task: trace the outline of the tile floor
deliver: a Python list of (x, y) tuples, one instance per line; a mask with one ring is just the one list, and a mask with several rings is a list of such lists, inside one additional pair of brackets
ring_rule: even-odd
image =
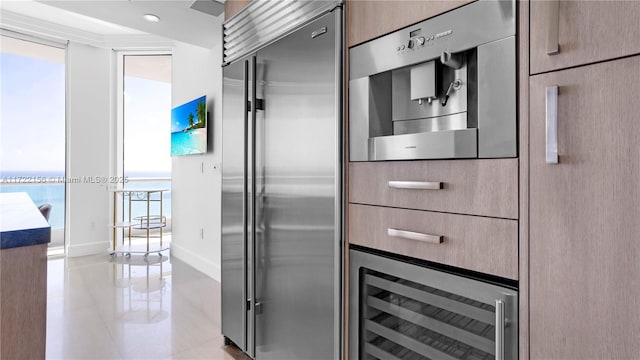
[(48, 260), (47, 359), (249, 359), (236, 348), (224, 346), (220, 328), (220, 284), (177, 259), (168, 257), (168, 253), (161, 258), (157, 255), (150, 255), (147, 263), (141, 255), (133, 255), (130, 259), (119, 257), (113, 262), (108, 254), (68, 259), (62, 258)]

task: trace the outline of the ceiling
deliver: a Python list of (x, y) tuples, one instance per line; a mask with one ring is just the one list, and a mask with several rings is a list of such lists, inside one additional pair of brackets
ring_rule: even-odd
[[(220, 40), (223, 7), (222, 0), (101, 0), (75, 0), (71, 1), (61, 0), (1, 0), (0, 5), (0, 24), (3, 28), (33, 35), (59, 39), (81, 41), (95, 46), (114, 47), (134, 47), (143, 43), (149, 47), (167, 45), (172, 41), (179, 41), (206, 48), (210, 48)], [(161, 21), (156, 23), (144, 21), (143, 14), (156, 14)]]

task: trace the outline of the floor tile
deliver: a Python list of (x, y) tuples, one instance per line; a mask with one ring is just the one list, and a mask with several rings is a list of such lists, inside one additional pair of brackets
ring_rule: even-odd
[(95, 307), (89, 307), (78, 310), (65, 310), (61, 312), (48, 313), (47, 332), (47, 342), (46, 347), (47, 355), (47, 359), (120, 359), (121, 357), (115, 342), (113, 341)]
[(48, 270), (47, 358), (58, 359), (249, 359), (235, 347), (225, 347), (220, 328), (220, 284), (177, 259), (171, 258), (167, 251), (162, 258), (153, 254), (146, 259), (140, 255), (112, 258), (108, 254), (67, 259), (61, 258), (50, 260)]
[(223, 336), (221, 335), (217, 338), (183, 352), (173, 355), (171, 359), (189, 360), (208, 359), (233, 360), (250, 360), (252, 359), (236, 348), (229, 346), (224, 346)]

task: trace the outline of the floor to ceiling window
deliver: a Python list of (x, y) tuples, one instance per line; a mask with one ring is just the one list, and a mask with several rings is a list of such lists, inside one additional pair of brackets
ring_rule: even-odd
[(0, 175), (1, 181), (0, 192), (27, 192), (36, 205), (48, 204), (52, 205), (49, 221), (52, 229), (50, 248), (64, 249), (65, 200), (65, 50), (63, 46), (46, 45), (39, 43), (2, 35), (0, 45), (0, 79), (1, 85), (0, 116)]
[[(171, 81), (171, 55), (123, 55), (123, 130), (122, 171), (127, 181), (123, 187), (127, 189), (169, 189), (163, 193), (163, 209), (162, 214), (166, 216), (167, 226), (164, 231), (171, 231), (171, 166), (170, 147)], [(132, 214), (146, 214), (145, 203), (133, 203)], [(124, 219), (128, 218), (128, 207), (124, 205), (123, 212)]]

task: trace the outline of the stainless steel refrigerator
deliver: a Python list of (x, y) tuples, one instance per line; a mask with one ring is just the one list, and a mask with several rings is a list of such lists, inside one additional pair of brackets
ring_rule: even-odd
[[(337, 359), (341, 357), (342, 184), (343, 44), (343, 17), (340, 2), (326, 2), (319, 11), (318, 2), (274, 2), (318, 7), (302, 24), (261, 46), (223, 65), (222, 174), (222, 330), (226, 342), (232, 342), (255, 359)], [(301, 21), (301, 17), (285, 8), (289, 21)], [(232, 40), (230, 45), (225, 42), (225, 50), (234, 46)]]

